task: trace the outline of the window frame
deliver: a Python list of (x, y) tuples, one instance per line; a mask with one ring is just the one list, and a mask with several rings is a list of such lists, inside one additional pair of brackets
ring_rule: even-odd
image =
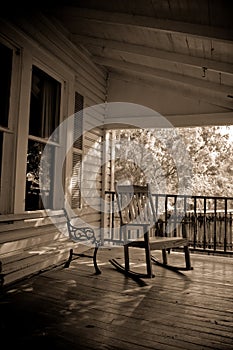
[(0, 213), (3, 214), (12, 213), (14, 209), (14, 191), (15, 187), (16, 165), (16, 144), (18, 121), (19, 93), (20, 78), (21, 66), (22, 63), (21, 58), (21, 52), (20, 48), (4, 38), (0, 36), (0, 40), (1, 44), (12, 51), (12, 60), (9, 93), (8, 120), (8, 126), (0, 126), (0, 133), (2, 133), (3, 141), (2, 145), (1, 166), (0, 193)]
[[(63, 104), (62, 102), (64, 98), (64, 92), (66, 84), (65, 81), (55, 74), (54, 75), (53, 71), (46, 67), (42, 64), (36, 60), (32, 62), (31, 69), (30, 92), (29, 105), (31, 101), (32, 77), (33, 71), (33, 67), (40, 70), (60, 84), (60, 96), (59, 107), (58, 126), (62, 122), (63, 108)], [(49, 138), (51, 137), (43, 137), (32, 135), (31, 136), (29, 128), (30, 120), (30, 110), (29, 108), (28, 122), (28, 126), (27, 149), (28, 152), (28, 145), (29, 141), (35, 141), (39, 143), (44, 145), (48, 145), (54, 148), (54, 164), (53, 169), (55, 173), (59, 163), (58, 157), (60, 152), (56, 152), (61, 146), (61, 134), (58, 135), (58, 141), (54, 141)], [(47, 209), (56, 209), (56, 206), (60, 207), (59, 206), (60, 199), (56, 198), (56, 191), (52, 191), (51, 208), (44, 208)], [(24, 198), (25, 206), (26, 208), (26, 172), (25, 174), (25, 193)], [(56, 177), (53, 173), (53, 189), (56, 185)], [(26, 210), (24, 207), (24, 211), (35, 211), (33, 210)], [(38, 208), (37, 210), (42, 210), (44, 209)], [(63, 202), (60, 204), (63, 205)]]
[[(62, 149), (65, 145), (67, 141), (67, 135), (57, 143), (49, 140), (34, 136), (29, 134), (29, 125), (30, 103), (31, 87), (32, 67), (36, 66), (61, 84), (60, 91), (60, 100), (59, 123), (63, 122), (67, 116), (71, 114), (73, 109), (73, 98), (70, 94), (70, 91), (74, 91), (74, 75), (69, 71), (57, 64), (52, 60), (48, 61), (46, 55), (41, 51), (36, 49), (31, 50), (23, 45), (23, 41), (19, 44), (12, 41), (6, 36), (0, 34), (0, 42), (13, 51), (11, 76), (9, 108), (8, 127), (0, 126), (0, 131), (4, 136), (2, 167), (2, 179), (1, 183), (0, 202), (0, 214), (19, 213), (25, 213), (25, 201), (26, 179), (27, 157), (28, 140), (31, 139), (39, 142), (52, 144), (57, 149)], [(63, 207), (65, 199), (66, 193), (57, 193), (56, 190), (53, 197), (54, 209), (59, 209)], [(61, 152), (54, 152), (57, 154), (55, 171), (60, 171), (62, 158)], [(65, 159), (64, 170), (70, 168), (71, 164)], [(54, 177), (54, 188), (61, 179)], [(62, 179), (64, 187), (65, 181), (64, 175)]]

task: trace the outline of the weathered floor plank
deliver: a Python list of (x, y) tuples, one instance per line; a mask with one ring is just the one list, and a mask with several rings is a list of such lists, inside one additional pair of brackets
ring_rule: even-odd
[[(102, 271), (102, 275), (95, 275), (90, 259), (78, 259), (73, 261), (67, 270), (61, 266), (8, 287), (1, 295), (1, 319), (0, 323), (1, 335), (1, 342), (6, 341), (7, 346), (20, 346), (24, 349), (70, 349), (121, 350), (133, 349), (138, 350), (149, 349), (174, 350), (178, 349), (193, 350), (206, 349), (233, 350), (233, 259), (220, 257), (192, 254), (191, 257), (194, 270), (178, 273), (153, 265), (155, 278), (143, 280), (139, 283), (117, 272), (108, 261), (113, 255), (121, 261), (122, 257), (121, 247), (113, 249), (103, 249), (99, 252), (98, 259)], [(146, 269), (141, 250), (135, 250), (133, 257), (134, 268), (142, 272)], [(169, 260), (176, 265), (183, 262), (183, 254), (172, 252), (169, 256)]]

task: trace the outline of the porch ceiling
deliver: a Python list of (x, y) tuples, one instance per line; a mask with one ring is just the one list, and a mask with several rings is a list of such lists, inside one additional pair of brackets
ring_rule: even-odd
[(233, 2), (226, 0), (127, 0), (123, 1), (109, 0), (79, 0), (75, 1), (60, 1), (58, 6), (50, 6), (46, 13), (52, 15), (55, 23), (62, 24), (70, 40), (76, 45), (83, 48), (89, 52), (94, 62), (108, 71), (108, 101), (124, 101), (138, 103), (152, 108), (168, 118), (174, 125), (233, 124)]

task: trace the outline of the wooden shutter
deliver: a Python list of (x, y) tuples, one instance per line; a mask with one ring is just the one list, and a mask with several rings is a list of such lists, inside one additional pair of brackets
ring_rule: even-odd
[(73, 137), (74, 141), (73, 145), (72, 176), (72, 182), (71, 180), (72, 188), (72, 193), (71, 204), (72, 208), (81, 208), (81, 183), (82, 161), (83, 139), (82, 131), (83, 133), (83, 112), (82, 114), (84, 97), (77, 92), (75, 92), (75, 113), (74, 124)]

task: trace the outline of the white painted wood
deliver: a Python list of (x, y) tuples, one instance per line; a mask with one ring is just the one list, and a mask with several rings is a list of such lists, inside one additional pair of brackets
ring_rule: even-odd
[(90, 88), (90, 83), (92, 83), (94, 87), (99, 86), (100, 95), (102, 90), (102, 98), (105, 98), (105, 81), (104, 72), (93, 63), (89, 57), (85, 57), (83, 53), (75, 46), (53, 26), (53, 30), (48, 32), (49, 20), (44, 19), (47, 26), (43, 27), (39, 21), (39, 25), (36, 38), (33, 38), (30, 33), (35, 32), (36, 21), (32, 24), (20, 23), (25, 30), (25, 32), (20, 31), (13, 25), (5, 21), (0, 21), (0, 27), (3, 28), (3, 32), (9, 41), (13, 37), (18, 44), (23, 47), (27, 47), (29, 51), (33, 54), (35, 61), (37, 58), (41, 65), (44, 60), (44, 66), (50, 67), (50, 74), (54, 71), (56, 75), (58, 71), (60, 75), (64, 80), (67, 78), (67, 74), (76, 75), (76, 80), (81, 81), (84, 86), (86, 82)]
[[(76, 250), (76, 252), (84, 252), (90, 248), (86, 245), (73, 243), (68, 237), (66, 222), (63, 211), (48, 211), (48, 213), (44, 211), (37, 211), (26, 214), (14, 215), (4, 215), (1, 217), (0, 238), (0, 261), (2, 265), (1, 273), (3, 277), (3, 281), (4, 285), (13, 282), (42, 270), (54, 267), (54, 266), (64, 264), (67, 260), (69, 256), (69, 251), (71, 248)], [(91, 215), (88, 213), (92, 222), (97, 224), (99, 217), (98, 212), (92, 212)], [(59, 224), (55, 225), (53, 224), (48, 214), (53, 216)], [(84, 212), (84, 219), (87, 214)], [(12, 220), (17, 220), (14, 223)], [(8, 220), (11, 220), (10, 224)]]
[(181, 113), (188, 114), (203, 112), (218, 112), (232, 110), (232, 98), (228, 97), (224, 97), (216, 92), (206, 89), (199, 88), (191, 85), (179, 84), (174, 80), (167, 81), (150, 75), (146, 76), (137, 72), (123, 71), (122, 69), (119, 74), (115, 73), (111, 73), (109, 78), (108, 101), (111, 102), (116, 101), (138, 103), (150, 107), (164, 115)]
[[(74, 94), (75, 90), (83, 92), (89, 106), (98, 103), (103, 103), (106, 97), (105, 85), (106, 79), (103, 68), (99, 68), (91, 61), (89, 56), (85, 54), (59, 33), (58, 29), (47, 23), (36, 22), (30, 23), (21, 22), (22, 26), (19, 30), (15, 24), (1, 23), (6, 41), (13, 41), (16, 46), (22, 47), (22, 70), (17, 69), (21, 78), (20, 89), (17, 89), (17, 84), (13, 85), (19, 94), (20, 104), (14, 104), (15, 111), (13, 127), (18, 125), (17, 134), (17, 147), (15, 199), (14, 213), (24, 213), (24, 203), (27, 147), (28, 138), (29, 110), (31, 86), (31, 70), (33, 63), (60, 82), (62, 87), (61, 100), (61, 122), (69, 117), (74, 112)], [(58, 240), (62, 234), (57, 227), (44, 225), (40, 228), (30, 227), (30, 222), (20, 224), (18, 221), (13, 230), (7, 226), (6, 235), (1, 234), (1, 238), (5, 240), (0, 248), (2, 255), (11, 252), (13, 255), (10, 265), (6, 266), (7, 275), (5, 281), (11, 282), (63, 261), (67, 260), (70, 247), (66, 245), (62, 248)], [(88, 125), (93, 124), (84, 141), (84, 149), (94, 149), (95, 141), (99, 142), (102, 135), (102, 128), (96, 128), (96, 124), (103, 124), (102, 117), (88, 116)], [(98, 196), (92, 200), (92, 207), (88, 206), (83, 211), (83, 219), (93, 224), (96, 228), (100, 228), (100, 201)], [(97, 191), (101, 191), (101, 177), (100, 166), (102, 153), (101, 148), (95, 155), (95, 163), (92, 160), (94, 179), (90, 178), (90, 187), (96, 184)], [(64, 200), (62, 191), (54, 197), (55, 206), (60, 208)], [(67, 157), (64, 175), (65, 182), (71, 168), (71, 163)], [(55, 172), (62, 169), (60, 159), (56, 159)], [(9, 136), (14, 135), (14, 129), (8, 131)], [(40, 249), (44, 249), (48, 251), (43, 255)], [(56, 146), (62, 149), (62, 144)], [(67, 141), (62, 137), (61, 141)], [(18, 252), (15, 256), (13, 251)], [(2, 224), (2, 229), (6, 226)]]
[(131, 71), (137, 72), (147, 76), (153, 77), (160, 78), (171, 81), (175, 81), (177, 84), (190, 85), (195, 88), (202, 89), (207, 89), (212, 91), (216, 93), (222, 94), (225, 96), (231, 93), (231, 87), (209, 82), (203, 79), (202, 82), (198, 79), (171, 72), (150, 67), (132, 63), (128, 62), (125, 62), (117, 60), (109, 59), (102, 57), (95, 56), (93, 58), (96, 63), (104, 65), (109, 67), (118, 68)]
[(22, 56), (21, 85), (20, 86), (20, 100), (18, 118), (18, 122), (16, 156), (16, 164), (15, 171), (16, 175), (15, 184), (14, 212), (17, 213), (23, 212), (25, 209), (25, 204), (24, 200), (25, 196), (26, 174), (27, 145), (28, 143), (29, 117), (30, 104), (31, 82), (31, 77), (32, 57), (29, 51), (23, 49)]
[(172, 124), (173, 125), (177, 127), (183, 127), (208, 126), (223, 125), (221, 126), (229, 125), (233, 125), (233, 112), (222, 112), (220, 113), (210, 113), (179, 115), (167, 115), (165, 116)]
[[(73, 34), (72, 36), (75, 42), (84, 44), (85, 46), (90, 47), (91, 51), (95, 51), (95, 47), (102, 48), (102, 52), (105, 54), (109, 52), (114, 52), (134, 54), (138, 55), (142, 57), (150, 57), (156, 59), (163, 60), (165, 66), (167, 62), (165, 61), (178, 63), (193, 67), (197, 67), (199, 68), (206, 67), (210, 70), (218, 72), (223, 72), (233, 74), (233, 64), (218, 61), (205, 58), (206, 57), (199, 57), (181, 54), (180, 53), (162, 50), (146, 46), (127, 43), (114, 40), (107, 39), (95, 37), (86, 36), (77, 34)], [(232, 45), (232, 51), (233, 49), (233, 43)]]
[(15, 162), (16, 156), (15, 151), (17, 124), (15, 120), (18, 114), (19, 98), (20, 75), (21, 65), (21, 60), (20, 51), (18, 47), (11, 43), (10, 43), (0, 36), (1, 43), (7, 47), (12, 50), (12, 71), (11, 78), (10, 95), (10, 99), (8, 121), (8, 128), (1, 127), (1, 131), (3, 132), (3, 145), (2, 160), (1, 179), (0, 184), (1, 186), (0, 191), (1, 195), (0, 208), (0, 214), (8, 213), (13, 211), (14, 189), (14, 184), (15, 178), (14, 173), (12, 170), (15, 166)]
[(157, 18), (149, 16), (137, 15), (133, 15), (126, 13), (111, 12), (89, 9), (71, 7), (67, 7), (62, 9), (62, 15), (60, 14), (63, 19), (71, 21), (82, 21), (83, 18), (91, 21), (95, 21), (98, 27), (98, 23), (102, 23), (114, 25), (121, 25), (135, 27), (141, 27), (149, 29), (149, 30), (158, 31), (169, 33), (178, 33), (184, 35), (186, 35), (216, 39), (224, 41), (232, 41), (232, 31), (226, 29), (221, 27), (190, 23), (181, 21)]
[[(15, 212), (22, 212), (24, 209), (24, 202), (26, 163), (22, 164), (22, 157), (26, 158), (28, 124), (29, 118), (30, 82), (31, 78), (30, 74), (31, 66), (34, 63), (56, 79), (59, 73), (62, 85), (61, 112), (62, 119), (73, 112), (73, 103), (71, 95), (74, 93), (74, 82), (79, 88), (84, 86), (85, 94), (89, 99), (93, 99), (97, 102), (102, 102), (105, 98), (105, 78), (103, 70), (99, 68), (91, 61), (89, 57), (79, 50), (50, 22), (42, 16), (37, 19), (32, 23), (21, 21), (21, 28), (19, 31), (17, 26), (4, 22), (0, 23), (5, 27), (6, 36), (8, 40), (13, 40), (24, 48), (24, 55), (28, 54), (28, 63), (26, 63), (26, 57), (23, 61), (24, 72), (26, 69), (28, 73), (23, 72), (24, 81), (21, 86), (21, 105), (19, 129), (19, 134), (23, 136), (18, 138), (18, 151), (17, 156), (18, 162), (17, 179), (15, 197)], [(31, 34), (35, 32), (36, 25), (38, 29), (35, 37)], [(56, 204), (61, 202), (62, 198), (55, 200)], [(24, 83), (27, 87), (27, 95), (25, 94)], [(68, 162), (65, 169), (69, 168)], [(59, 165), (59, 161), (55, 163)], [(59, 45), (57, 43), (58, 39)]]
[[(17, 23), (19, 23), (21, 30), (23, 30), (27, 36), (28, 40), (31, 36), (31, 41), (34, 42), (34, 46), (38, 47), (52, 53), (56, 58), (56, 60), (60, 61), (64, 63), (73, 71), (80, 69), (84, 69), (89, 72), (89, 76), (98, 76), (97, 81), (102, 79), (104, 71), (93, 63), (86, 53), (85, 54), (71, 42), (67, 36), (61, 31), (61, 26), (59, 29), (55, 27), (56, 20), (51, 21), (51, 19), (47, 18), (40, 13), (36, 12), (30, 22), (30, 19), (24, 20), (24, 18), (17, 18)], [(35, 36), (35, 28), (39, 29), (38, 30)], [(30, 35), (31, 32), (34, 35)], [(104, 89), (104, 84), (102, 88)]]
[[(4, 20), (0, 21), (1, 37), (16, 47), (22, 49), (21, 68), (13, 74), (20, 83), (19, 89), (14, 84), (15, 96), (19, 90), (18, 101), (16, 96), (11, 111), (14, 121), (8, 133), (10, 143), (16, 127), (17, 137), (15, 197), (15, 213), (24, 213), (24, 201), (29, 112), (31, 67), (34, 62), (49, 74), (60, 81), (62, 85), (61, 121), (66, 119), (73, 113), (74, 103), (74, 90), (79, 91), (85, 98), (85, 107), (93, 106), (93, 112), (85, 116), (84, 154), (95, 151), (84, 164), (85, 171), (84, 190), (96, 188), (97, 194), (94, 199), (91, 195), (86, 198), (91, 200), (91, 204), (85, 202), (81, 211), (77, 211), (84, 220), (95, 225), (97, 229), (109, 223), (101, 215), (100, 195), (104, 193), (105, 188), (111, 189), (113, 185), (112, 166), (108, 158), (112, 151), (102, 152), (103, 129), (106, 122), (113, 123), (113, 120), (104, 120), (104, 112), (96, 115), (94, 105), (108, 101), (114, 101), (121, 97), (123, 101), (135, 102), (158, 107), (175, 126), (192, 125), (205, 122), (212, 123), (229, 123), (232, 119), (232, 100), (225, 95), (231, 94), (231, 78), (223, 80), (221, 85), (200, 79), (195, 80), (193, 76), (188, 77), (181, 74), (192, 72), (206, 64), (214, 73), (219, 71), (232, 74), (231, 50), (232, 42), (226, 29), (174, 21), (167, 21), (143, 16), (126, 14), (98, 12), (87, 10), (79, 10), (78, 22), (69, 23), (80, 29), (88, 23), (99, 34), (98, 29), (109, 28), (109, 31), (103, 31), (103, 38), (95, 42), (90, 38), (86, 47), (84, 38), (77, 35), (73, 43), (68, 27), (63, 26), (55, 20), (40, 14), (34, 18), (28, 18), (28, 23), (19, 18), (13, 25)], [(19, 258), (11, 260), (9, 281), (50, 266), (66, 256), (68, 247), (62, 248), (57, 241), (60, 233), (52, 228), (40, 228), (39, 231), (24, 225), (17, 227), (18, 233), (8, 230), (0, 237), (5, 240), (4, 252), (20, 248)], [(143, 67), (118, 61), (105, 61), (100, 57), (96, 59), (97, 64), (92, 60), (92, 56), (87, 49), (98, 44), (98, 48), (107, 42), (110, 49), (106, 54), (124, 53), (121, 57), (132, 57), (137, 61), (142, 58)], [(45, 260), (43, 255), (35, 257), (35, 251), (38, 247), (39, 241), (52, 246), (56, 237), (57, 254)], [(170, 73), (148, 67), (152, 59), (163, 60), (168, 64), (180, 63), (176, 73)], [(21, 260), (25, 258), (25, 253), (22, 249), (27, 248), (29, 243), (31, 256), (24, 265)], [(69, 156), (66, 163), (64, 180), (70, 175), (71, 163)], [(165, 49), (177, 48), (167, 57)], [(112, 73), (108, 76), (107, 72), (109, 68), (121, 74)], [(126, 43), (120, 43), (118, 38), (125, 39)], [(18, 263), (21, 271), (12, 271), (17, 268)], [(173, 12), (166, 3), (167, 11)], [(122, 118), (121, 127), (127, 120)], [(59, 159), (56, 163), (57, 167), (61, 166)], [(211, 51), (212, 43), (216, 50)], [(143, 47), (144, 38), (147, 46)], [(60, 205), (62, 197), (57, 201)], [(21, 242), (13, 241), (20, 238)], [(68, 23), (73, 18), (68, 17)], [(188, 66), (187, 72), (183, 66)], [(8, 169), (5, 162), (4, 169)], [(100, 167), (104, 163), (104, 170)], [(10, 151), (5, 149), (4, 154)], [(70, 16), (74, 16), (71, 10)], [(105, 70), (104, 65), (109, 66)]]

